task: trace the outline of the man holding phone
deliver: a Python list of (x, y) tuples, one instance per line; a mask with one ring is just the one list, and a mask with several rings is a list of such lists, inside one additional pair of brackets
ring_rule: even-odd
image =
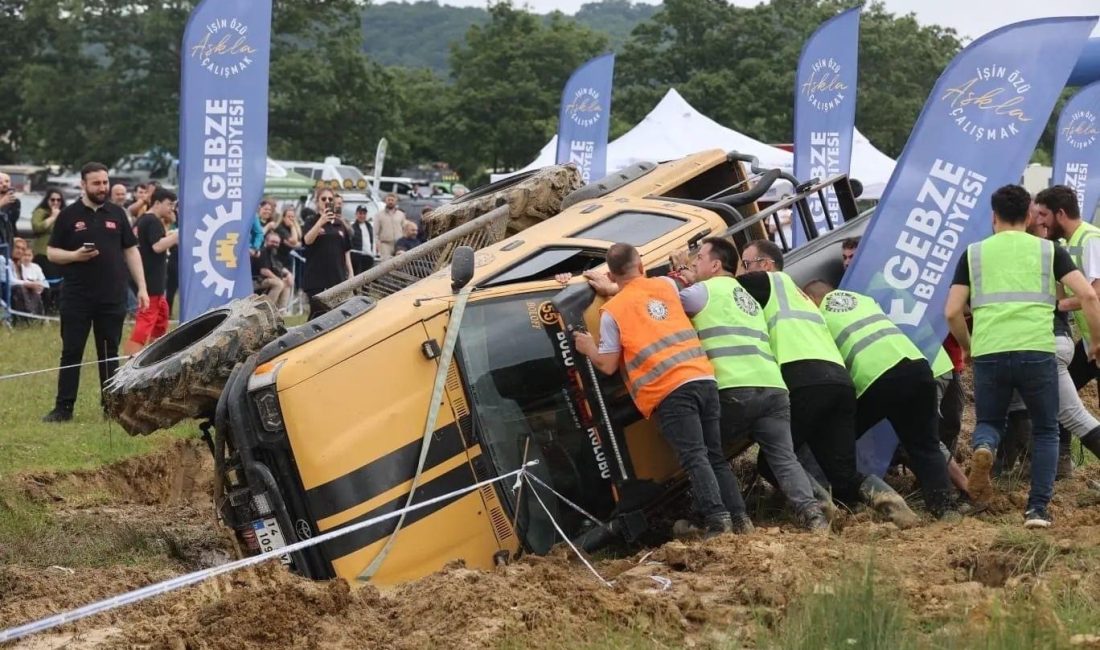
[(46, 422), (71, 421), (78, 392), (81, 362), (89, 333), (93, 333), (102, 387), (118, 368), (118, 352), (126, 309), (127, 273), (137, 286), (139, 310), (149, 309), (149, 300), (142, 263), (135, 236), (126, 213), (118, 206), (108, 202), (109, 182), (106, 165), (92, 162), (81, 169), (82, 198), (60, 211), (51, 233), (47, 253), (49, 260), (60, 267), (63, 277), (60, 307), (62, 346), (57, 394), (54, 409), (42, 419)]
[[(302, 288), (311, 299), (318, 294), (344, 281), (353, 274), (351, 258), (351, 234), (347, 225), (336, 211), (335, 193), (330, 189), (324, 188), (318, 192), (318, 205), (321, 211), (318, 215), (307, 219), (303, 241), (306, 248), (305, 254), (307, 259), (302, 280)], [(311, 300), (310, 321), (324, 313), (323, 307)]]
[(0, 171), (0, 244), (7, 244), (9, 256), (17, 229), (17, 223), (21, 210), (21, 202), (15, 195), (15, 191), (11, 184), (11, 177), (7, 174)]

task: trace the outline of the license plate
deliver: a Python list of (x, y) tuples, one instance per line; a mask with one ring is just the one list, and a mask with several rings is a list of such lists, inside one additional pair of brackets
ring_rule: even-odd
[[(272, 518), (265, 518), (265, 519), (254, 521), (253, 526), (261, 551), (265, 553), (286, 547), (286, 542), (278, 526), (276, 519)], [(284, 564), (290, 564), (291, 560), (289, 554), (281, 556), (280, 561)]]

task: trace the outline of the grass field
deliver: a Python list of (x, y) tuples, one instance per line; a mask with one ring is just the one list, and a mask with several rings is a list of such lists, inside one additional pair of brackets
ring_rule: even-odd
[[(94, 364), (82, 367), (80, 389), (74, 420), (68, 423), (43, 423), (40, 418), (53, 408), (58, 375), (55, 371), (0, 381), (0, 450), (0, 478), (18, 470), (67, 470), (93, 467), (154, 449), (174, 438), (197, 435), (197, 427), (192, 423), (181, 424), (166, 432), (161, 432), (145, 437), (130, 437), (118, 425), (105, 420), (99, 405), (99, 385), (97, 368)], [(0, 326), (0, 376), (58, 366), (61, 345), (59, 324), (53, 322), (10, 329)], [(83, 361), (96, 360), (90, 336)], [(129, 324), (124, 331), (124, 341), (130, 330)]]

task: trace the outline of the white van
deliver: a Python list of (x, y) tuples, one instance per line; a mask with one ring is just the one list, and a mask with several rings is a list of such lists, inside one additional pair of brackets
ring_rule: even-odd
[[(381, 201), (373, 196), (369, 180), (359, 169), (351, 165), (344, 165), (337, 157), (328, 157), (321, 163), (301, 161), (274, 161), (280, 166), (314, 180), (316, 189), (325, 186), (337, 191), (344, 200), (343, 217), (349, 221), (353, 220), (358, 205), (366, 205), (368, 216), (371, 220), (381, 208)], [(311, 194), (305, 206), (316, 210), (316, 196)]]

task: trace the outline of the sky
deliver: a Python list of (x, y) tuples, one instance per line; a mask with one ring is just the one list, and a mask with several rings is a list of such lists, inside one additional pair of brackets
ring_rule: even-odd
[[(918, 21), (924, 24), (937, 24), (956, 29), (961, 36), (973, 39), (997, 27), (1027, 19), (1051, 16), (1084, 15), (1100, 14), (1100, 0), (884, 0), (887, 10), (896, 14), (916, 13)], [(569, 14), (574, 12), (587, 0), (515, 0), (517, 5), (529, 5), (535, 12), (544, 13), (557, 9)], [(485, 0), (441, 0), (441, 3), (462, 6), (485, 6)], [(759, 0), (732, 0), (733, 4), (740, 6), (752, 6), (759, 4)], [(1100, 36), (1100, 29), (1096, 29), (1093, 36)]]

